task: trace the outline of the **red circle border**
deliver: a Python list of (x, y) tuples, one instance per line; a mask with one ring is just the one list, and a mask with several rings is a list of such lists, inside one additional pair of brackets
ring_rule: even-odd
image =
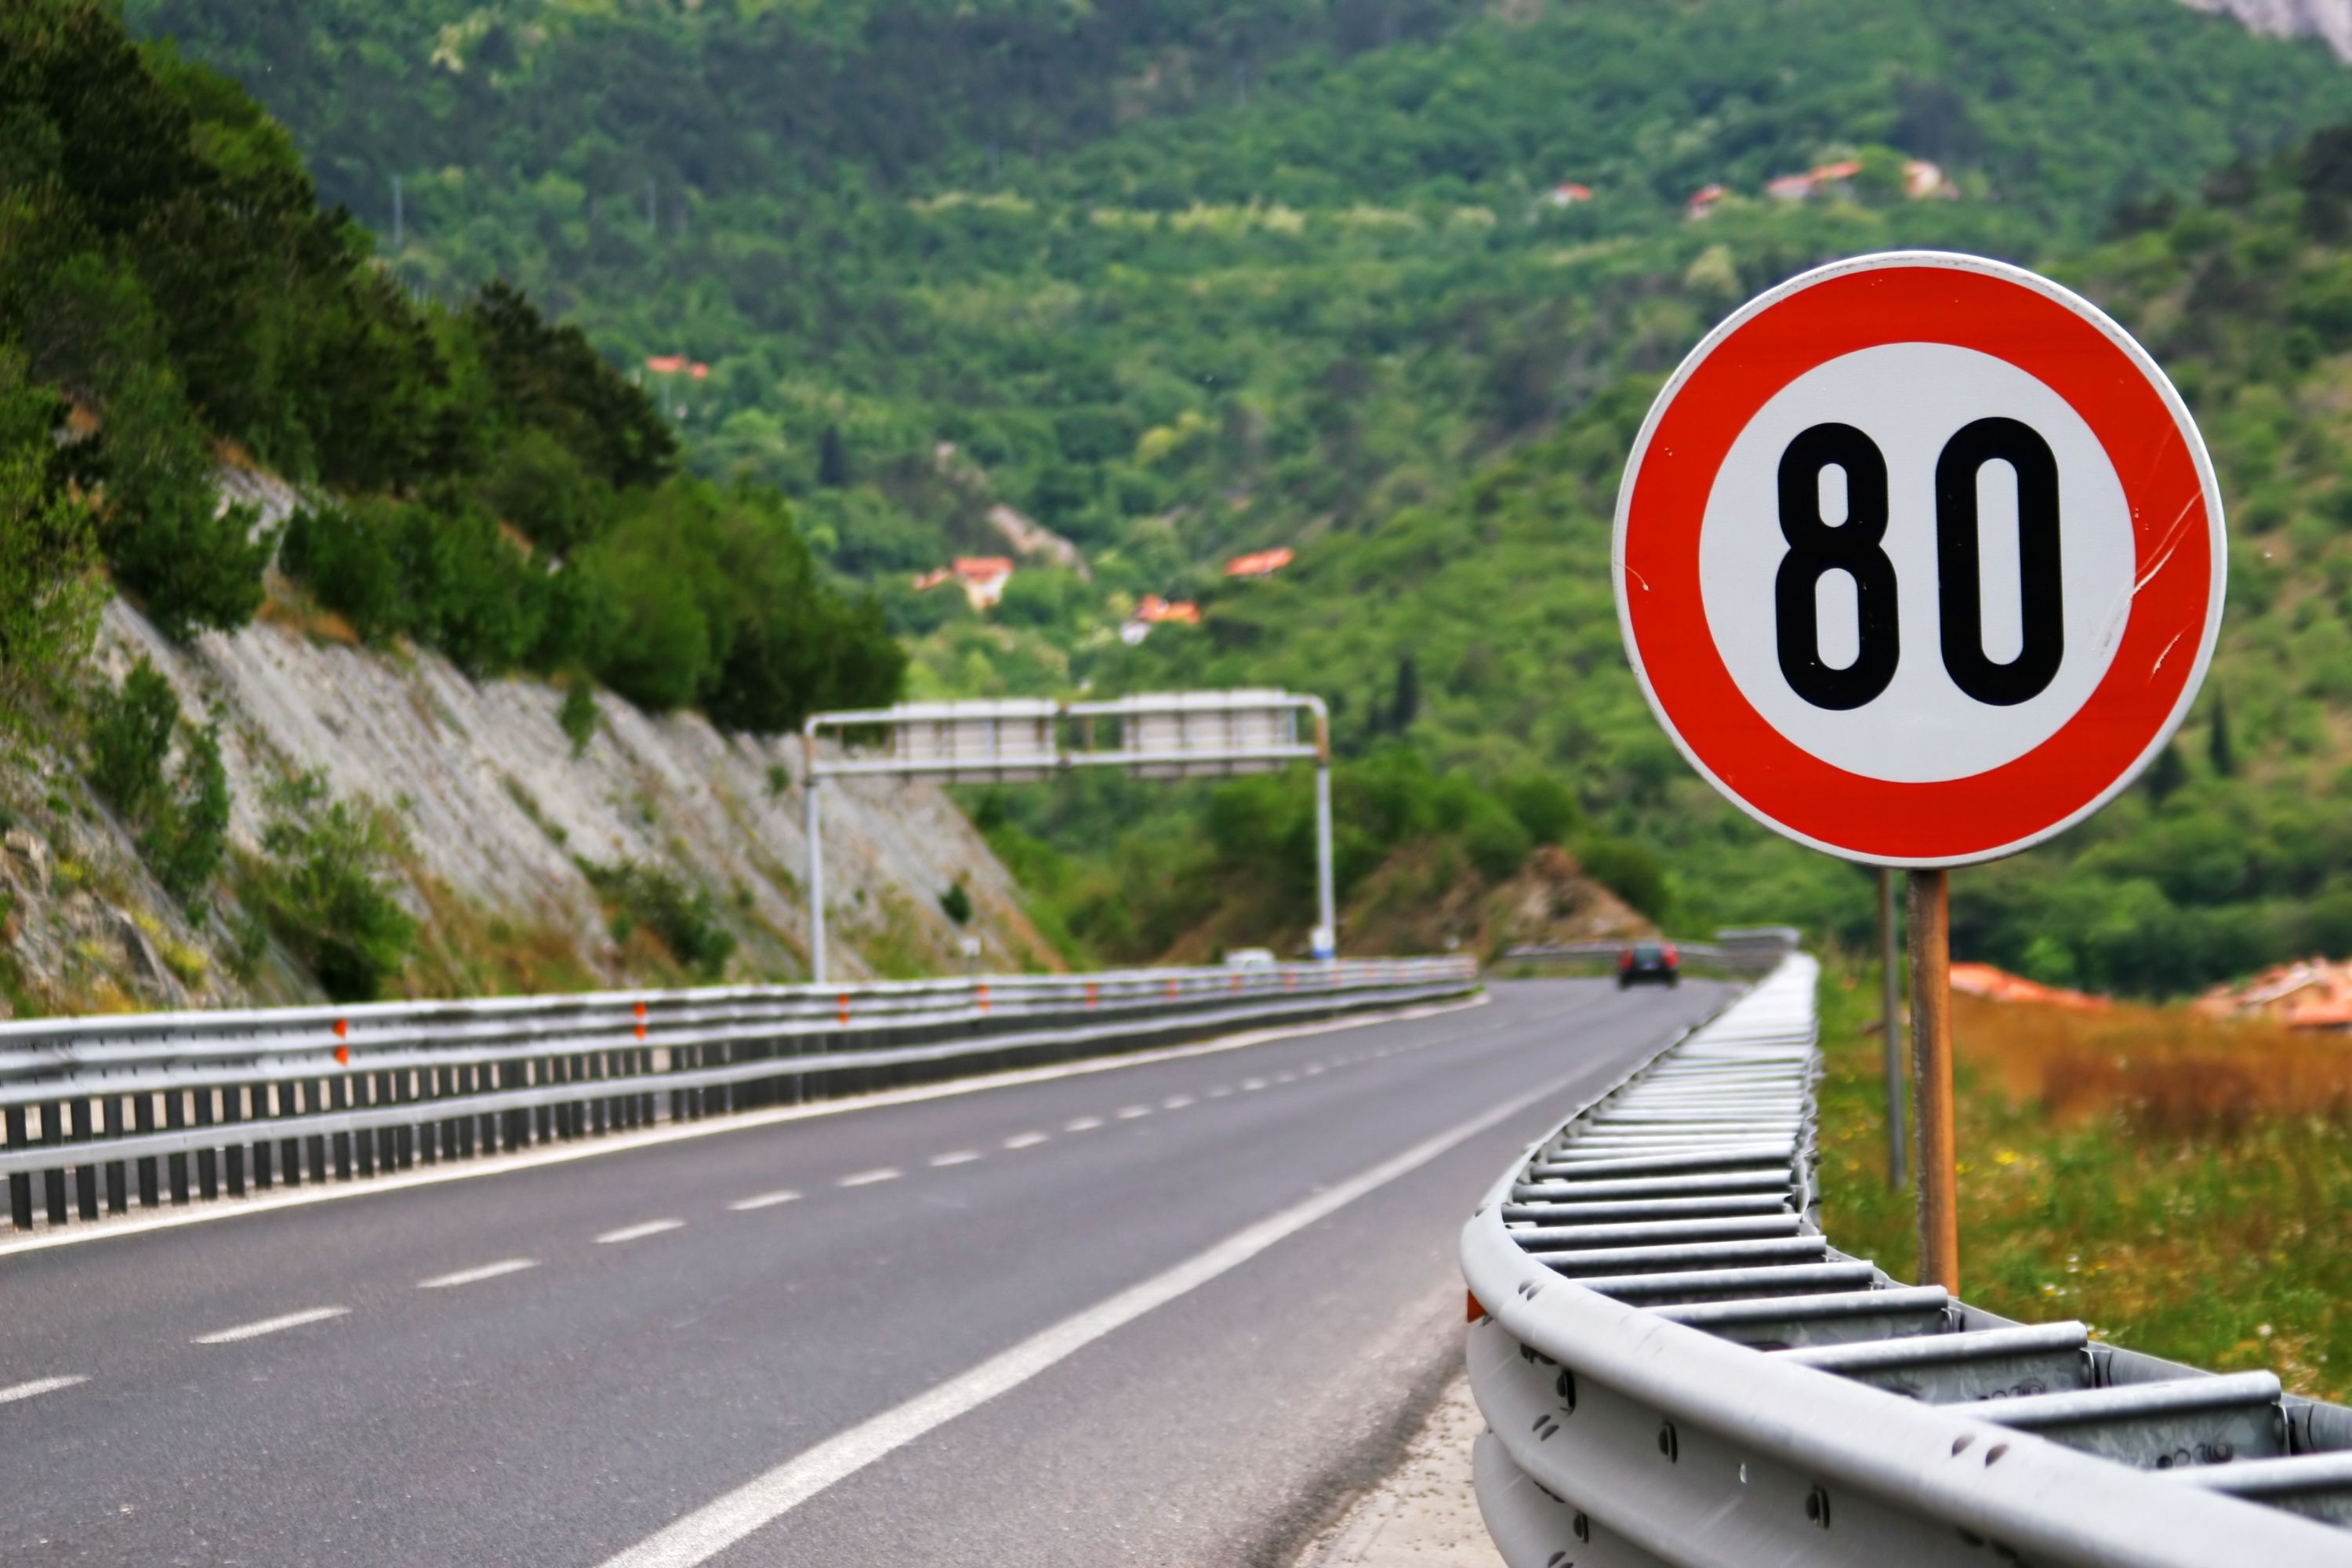
[[(1618, 530), (1616, 584), (1628, 647), (1660, 720), (1695, 763), (1745, 809), (1780, 830), (1850, 858), (1888, 864), (1965, 864), (2021, 849), (2084, 816), (2126, 782), (2178, 722), (2219, 631), (2220, 508), (2199, 436), (2159, 370), (2094, 307), (2008, 268), (1969, 257), (1909, 257), (1843, 266), (1789, 284), (1698, 349), (1661, 395), (1628, 468)], [(2101, 683), (2055, 735), (2010, 763), (1969, 777), (1925, 783), (1893, 783), (1846, 771), (1804, 752), (1770, 726), (1737, 689), (1708, 629), (1699, 588), (1698, 542), (1707, 500), (1728, 447), (1767, 401), (1799, 375), (1840, 356), (1885, 343), (1941, 342), (1991, 354), (2040, 379), (2083, 416), (2114, 464), (2131, 510), (2138, 583), (2118, 647)]]

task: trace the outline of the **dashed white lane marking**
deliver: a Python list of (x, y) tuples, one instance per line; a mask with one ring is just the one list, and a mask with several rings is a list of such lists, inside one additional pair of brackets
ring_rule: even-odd
[(87, 1376), (76, 1374), (47, 1377), (0, 1388), (0, 1405), (78, 1385), (89, 1381)]
[(1244, 1090), (1257, 1090), (1267, 1087), (1267, 1080), (1256, 1078), (1252, 1078), (1244, 1080), (1241, 1086)]
[(1151, 1110), (1149, 1106), (1130, 1105), (1120, 1109), (1117, 1113), (1118, 1120), (1131, 1120), (1151, 1115)]
[(796, 1201), (803, 1195), (797, 1190), (782, 1189), (745, 1197), (730, 1203), (727, 1206), (733, 1212), (747, 1212)]
[(617, 1228), (599, 1235), (594, 1239), (599, 1244), (619, 1244), (628, 1242), (685, 1226), (685, 1221), (678, 1218), (662, 1218)]
[(1589, 1071), (1581, 1068), (1460, 1123), (1234, 1235), (1168, 1269), (1052, 1326), (986, 1361), (786, 1460), (608, 1560), (602, 1568), (696, 1568), (825, 1489), (954, 1419), (1007, 1393), (1147, 1313), (1181, 1298), (1363, 1196), (1409, 1173), (1511, 1117), (1562, 1092)]
[(200, 1345), (212, 1345), (243, 1341), (345, 1315), (352, 1310), (342, 1306), (327, 1306), (306, 1310), (241, 1325), (195, 1337), (190, 1343)]
[(1296, 1081), (1297, 1075), (1289, 1070), (1276, 1073), (1275, 1080), (1277, 1084), (1282, 1084), (1286, 1085)]
[(1308, 1063), (1301, 1071), (1303, 1077), (1307, 1077), (1318, 1076), (1327, 1070), (1326, 1065), (1320, 1062)]
[(1065, 1131), (1075, 1132), (1097, 1129), (1105, 1124), (1101, 1117), (1087, 1116), (1075, 1119), (1066, 1124)]
[(904, 1173), (898, 1167), (883, 1167), (854, 1173), (840, 1178), (836, 1184), (842, 1187), (857, 1187), (898, 1179)]
[(971, 1150), (959, 1150), (934, 1156), (928, 1162), (931, 1167), (946, 1167), (976, 1162), (982, 1157), (979, 1152)]
[(1194, 1096), (1187, 1094), (1177, 1094), (1170, 1097), (1162, 1101), (1161, 1109), (1171, 1110), (1184, 1109), (1195, 1103)]
[(1234, 1091), (1231, 1086), (1220, 1084), (1212, 1088), (1208, 1092), (1208, 1097), (1213, 1099), (1230, 1097)]
[(1048, 1141), (1047, 1135), (1042, 1132), (1027, 1131), (1004, 1140), (1003, 1146), (1009, 1150), (1018, 1150), (1035, 1146)]
[(538, 1267), (536, 1259), (517, 1258), (505, 1259), (443, 1275), (419, 1281), (417, 1288), (426, 1289), (446, 1289), (482, 1281)]

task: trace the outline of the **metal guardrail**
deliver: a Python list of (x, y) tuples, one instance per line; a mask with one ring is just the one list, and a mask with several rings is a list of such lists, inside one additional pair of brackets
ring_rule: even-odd
[(358, 1176), (606, 1132), (1144, 1046), (1233, 1026), (1457, 995), (1476, 984), (1473, 963), (1449, 958), (964, 979), (841, 986), (750, 986), (355, 1006), (149, 1014), (0, 1024), (0, 1173), (7, 1177), (11, 1222), (19, 1229), (128, 1212), (134, 1180), (141, 1206)]
[[(1792, 927), (1759, 927), (1718, 930), (1715, 943), (1668, 939), (1684, 959), (1716, 963), (1736, 972), (1761, 974), (1770, 970), (1797, 947), (1801, 934)], [(1632, 942), (1622, 940), (1549, 943), (1524, 943), (1506, 949), (1500, 958), (1508, 962), (1614, 961)]]
[(1475, 1305), (1466, 1353), (1475, 1394), (1490, 1427), (1474, 1448), (1475, 1490), (1487, 1525), (1510, 1568), (1651, 1568), (1657, 1564), (2178, 1565), (2352, 1563), (2352, 1410), (2285, 1394), (2269, 1372), (2219, 1375), (2091, 1341), (2083, 1323), (2021, 1325), (1974, 1309), (1935, 1288), (1909, 1288), (1832, 1247), (1818, 1225), (1812, 1100), (1817, 964), (1801, 955), (1545, 1139), (1494, 1190), (1463, 1233), (1460, 1256)]

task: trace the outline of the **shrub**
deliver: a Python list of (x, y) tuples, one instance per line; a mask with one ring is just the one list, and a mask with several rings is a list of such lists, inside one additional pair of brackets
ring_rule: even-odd
[(968, 925), (973, 916), (974, 909), (971, 900), (962, 881), (959, 879), (941, 894), (939, 900), (942, 911), (959, 927)]
[(1664, 921), (1671, 902), (1664, 870), (1657, 858), (1647, 848), (1629, 841), (1591, 835), (1576, 845), (1576, 853), (1586, 873), (1607, 887), (1636, 910), (1654, 921)]
[(267, 796), (270, 814), (262, 837), (268, 858), (257, 869), (250, 893), (273, 935), (312, 973), (330, 995), (340, 1002), (376, 998), (404, 966), (419, 924), (392, 896), (383, 878), (404, 842), (398, 828), (375, 811), (331, 799), (323, 774), (314, 772), (280, 783)]
[(1528, 830), (1515, 815), (1493, 796), (1476, 795), (1463, 823), (1462, 834), (1465, 851), (1479, 874), (1490, 881), (1501, 881), (1516, 874), (1535, 845)]
[(167, 755), (181, 714), (171, 684), (142, 657), (117, 689), (100, 688), (90, 698), (88, 733), (89, 784), (124, 817), (142, 819), (161, 795)]
[(707, 979), (717, 979), (735, 950), (738, 939), (717, 921), (715, 901), (706, 889), (688, 889), (677, 877), (662, 868), (634, 862), (603, 866), (583, 860), (582, 868), (611, 909), (611, 931), (615, 942), (625, 942), (640, 925), (653, 933), (685, 969)]
[(173, 780), (175, 786), (142, 840), (142, 851), (163, 888), (184, 906), (204, 888), (224, 858), (232, 800), (221, 749), (218, 716), (190, 734)]
[(575, 676), (567, 682), (562, 700), (557, 711), (557, 722), (570, 742), (572, 755), (575, 759), (583, 756), (593, 738), (601, 722), (601, 710), (595, 698), (593, 684), (583, 677)]

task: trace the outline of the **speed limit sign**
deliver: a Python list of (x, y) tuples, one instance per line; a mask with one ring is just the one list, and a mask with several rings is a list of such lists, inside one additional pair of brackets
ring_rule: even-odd
[(1846, 260), (1801, 275), (1748, 303), (1702, 342), (1659, 395), (1637, 439), (1620, 492), (1612, 560), (1622, 628), (1633, 666), (1657, 717), (1692, 763), (1741, 808), (1780, 832), (1832, 854), (1881, 865), (1940, 868), (2002, 857), (2058, 833), (2111, 799), (2168, 742), (2203, 679), (2221, 622), (2226, 562), (2222, 511), (2208, 455), (2182, 400), (2144, 349), (2094, 305), (2032, 272), (1969, 256), (1900, 252)]

